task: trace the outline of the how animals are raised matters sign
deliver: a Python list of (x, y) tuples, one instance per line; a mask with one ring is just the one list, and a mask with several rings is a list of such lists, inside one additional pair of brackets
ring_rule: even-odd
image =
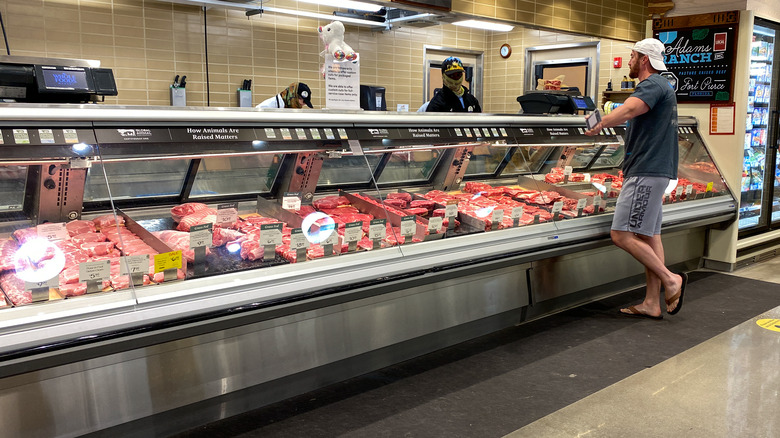
[(738, 33), (739, 11), (732, 11), (709, 14), (653, 19), (653, 35), (665, 45), (664, 62), (669, 70), (661, 74), (667, 78), (675, 91), (679, 103), (721, 103), (733, 101), (734, 61), (736, 50), (736, 37)]

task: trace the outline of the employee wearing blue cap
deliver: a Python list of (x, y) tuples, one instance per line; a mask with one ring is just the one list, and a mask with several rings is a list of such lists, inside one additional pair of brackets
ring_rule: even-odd
[(464, 77), (465, 71), (461, 60), (455, 57), (447, 57), (442, 64), (442, 74), (443, 86), (434, 96), (426, 108), (426, 112), (481, 112), (481, 108), (478, 100), (471, 94), (467, 88), (462, 85)]

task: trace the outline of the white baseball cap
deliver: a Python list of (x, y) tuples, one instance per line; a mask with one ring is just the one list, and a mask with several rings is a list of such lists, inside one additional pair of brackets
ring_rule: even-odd
[(638, 42), (633, 46), (632, 50), (644, 55), (647, 55), (653, 68), (658, 71), (666, 71), (667, 69), (663, 61), (663, 54), (665, 50), (665, 45), (658, 40), (653, 38), (647, 38)]

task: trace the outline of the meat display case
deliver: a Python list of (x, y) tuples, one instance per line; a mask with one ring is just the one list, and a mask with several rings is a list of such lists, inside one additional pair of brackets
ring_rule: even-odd
[[(0, 251), (0, 417), (5, 430), (29, 436), (73, 436), (98, 430), (135, 431), (166, 426), (144, 421), (208, 399), (219, 408), (195, 417), (190, 410), (180, 421), (216, 419), (385, 366), (471, 338), (641, 285), (644, 271), (640, 265), (611, 245), (608, 236), (614, 202), (622, 186), (623, 126), (594, 137), (585, 136), (582, 116), (454, 115), (304, 111), (4, 104), (0, 109), (0, 233), (4, 239)], [(736, 200), (709, 154), (692, 118), (679, 119), (680, 168), (678, 185), (670, 185), (665, 201), (663, 234), (668, 264), (680, 269), (697, 268), (706, 251), (706, 232), (736, 219)], [(46, 405), (45, 415), (22, 408), (32, 402)], [(240, 409), (223, 398), (244, 396)]]

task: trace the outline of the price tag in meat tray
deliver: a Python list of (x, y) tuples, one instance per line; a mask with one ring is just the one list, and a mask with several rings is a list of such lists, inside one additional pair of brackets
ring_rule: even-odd
[[(492, 212), (491, 221), (492, 223), (497, 225), (501, 223), (503, 219), (504, 214), (504, 210), (502, 209), (494, 209)], [(497, 230), (498, 226), (492, 228), (492, 230)]]
[(362, 226), (363, 224), (361, 220), (356, 222), (352, 222), (345, 224), (345, 232), (344, 236), (346, 242), (357, 242), (361, 239), (362, 235)]
[(124, 256), (120, 257), (120, 275), (137, 274), (146, 274), (149, 270), (149, 254), (144, 255)]
[(229, 227), (233, 225), (237, 222), (238, 218), (238, 203), (228, 203), (226, 204), (219, 204), (217, 208), (217, 219), (216, 223), (223, 227)]
[(190, 232), (190, 247), (191, 249), (203, 247), (212, 247), (212, 223), (207, 223), (205, 224), (195, 225), (191, 227)]
[(46, 239), (50, 241), (66, 240), (70, 237), (64, 223), (45, 223), (37, 226), (37, 233), (39, 237)]
[(518, 207), (513, 207), (511, 212), (511, 216), (513, 223), (513, 227), (515, 227), (519, 226), (519, 222), (524, 213), (522, 205)]
[(562, 201), (558, 201), (553, 204), (552, 210), (552, 214), (553, 220), (559, 220), (559, 216), (562, 210), (563, 206), (563, 202)]
[(676, 201), (680, 201), (681, 196), (683, 193), (684, 189), (683, 187), (678, 185), (675, 190)]
[(385, 239), (387, 230), (386, 227), (386, 219), (374, 219), (370, 221), (369, 234), (369, 239), (374, 240), (381, 240)]
[(442, 228), (443, 222), (443, 218), (441, 217), (431, 217), (428, 222), (428, 229), (429, 233), (435, 233), (433, 234), (439, 233), (440, 229)]
[(102, 288), (102, 282), (110, 277), (110, 260), (100, 260), (102, 261), (79, 263), (79, 282), (87, 284), (87, 293), (99, 292)]
[(583, 209), (586, 207), (587, 203), (587, 198), (582, 198), (578, 200), (577, 207), (577, 213), (578, 217), (582, 216)]
[(445, 217), (450, 218), (457, 216), (458, 212), (458, 204), (457, 200), (448, 200), (445, 209)]
[(270, 224), (261, 224), (261, 231), (259, 241), (260, 245), (265, 246), (274, 246), (282, 244), (282, 235), (283, 223), (272, 223)]
[(159, 254), (154, 255), (154, 272), (157, 273), (162, 272), (169, 269), (182, 269), (182, 250)]
[(38, 289), (46, 289), (46, 297), (48, 300), (48, 288), (59, 288), (59, 276), (56, 275), (48, 280), (36, 282), (24, 282), (25, 291), (30, 291)]
[(307, 248), (309, 246), (309, 242), (303, 232), (302, 228), (296, 228), (291, 230), (291, 239), (290, 248), (295, 250)]
[[(410, 215), (408, 216), (402, 216), (400, 225), (401, 233), (404, 237), (414, 236), (416, 229), (416, 215)], [(409, 241), (405, 238), (405, 242)]]
[(282, 208), (289, 210), (297, 211), (300, 210), (301, 204), (301, 200), (300, 193), (296, 192), (292, 192), (288, 193), (285, 193), (283, 197), (282, 204)]

